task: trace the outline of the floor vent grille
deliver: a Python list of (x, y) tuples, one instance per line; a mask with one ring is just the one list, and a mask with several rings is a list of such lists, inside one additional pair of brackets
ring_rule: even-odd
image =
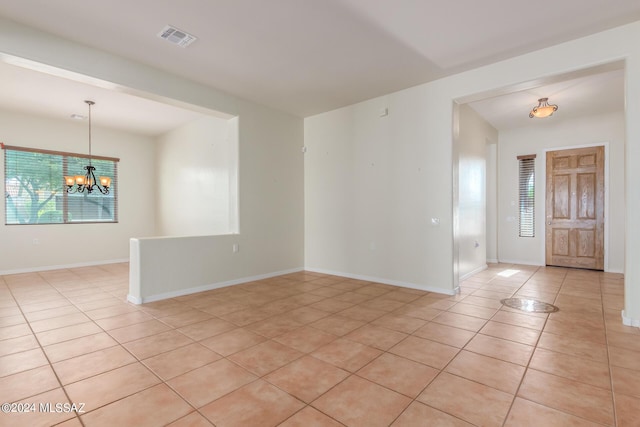
[(503, 299), (499, 302), (508, 307), (522, 311), (536, 313), (553, 313), (559, 311), (559, 309), (557, 306), (544, 302), (532, 299), (518, 298), (510, 298), (506, 299)]

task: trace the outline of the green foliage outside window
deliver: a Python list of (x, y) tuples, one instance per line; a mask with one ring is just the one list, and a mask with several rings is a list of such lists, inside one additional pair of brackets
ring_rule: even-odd
[(44, 224), (94, 222), (117, 222), (117, 192), (117, 162), (110, 160), (92, 159), (92, 164), (100, 176), (108, 176), (112, 178), (112, 186), (108, 195), (103, 195), (96, 191), (91, 194), (83, 193), (77, 194), (67, 193), (63, 180), (64, 175), (84, 175), (89, 159), (68, 154), (53, 154), (36, 150), (22, 150), (5, 147), (5, 212), (6, 224)]

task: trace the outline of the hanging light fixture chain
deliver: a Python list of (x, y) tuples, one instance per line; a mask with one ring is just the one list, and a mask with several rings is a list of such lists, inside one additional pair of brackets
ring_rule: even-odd
[(86, 101), (84, 102), (88, 104), (88, 111), (89, 137), (89, 166), (93, 165), (92, 164), (92, 138), (91, 131), (92, 125), (91, 108), (95, 103), (95, 102), (88, 100), (84, 100)]
[(85, 166), (86, 174), (83, 176), (65, 176), (64, 181), (67, 188), (67, 193), (83, 193), (86, 191), (89, 195), (96, 189), (104, 195), (109, 194), (109, 188), (111, 184), (111, 178), (108, 176), (101, 176), (97, 180), (95, 174), (95, 169), (92, 165), (92, 117), (91, 107), (96, 103), (93, 101), (85, 100), (85, 102), (88, 106), (88, 121), (89, 127), (88, 131), (89, 147), (89, 162), (88, 166)]

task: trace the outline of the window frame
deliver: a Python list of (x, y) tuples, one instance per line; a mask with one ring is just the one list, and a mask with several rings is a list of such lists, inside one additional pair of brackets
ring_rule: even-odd
[(536, 176), (535, 169), (535, 164), (536, 154), (525, 155), (517, 156), (518, 164), (518, 233), (518, 237), (529, 238), (535, 238), (535, 180)]
[[(57, 225), (80, 224), (111, 224), (119, 222), (118, 189), (118, 164), (121, 159), (114, 157), (90, 155), (85, 154), (43, 149), (28, 147), (13, 146), (0, 143), (0, 148), (5, 151), (3, 161), (4, 168), (3, 177), (3, 185), (5, 192), (5, 200), (4, 207), (5, 219), (4, 223), (6, 226), (39, 225)], [(7, 206), (7, 151), (16, 151), (62, 157), (62, 170), (59, 181), (60, 185), (59, 189), (60, 193), (63, 197), (62, 204), (63, 210), (62, 221), (58, 222), (8, 223)], [(92, 159), (90, 160), (108, 161), (113, 163), (113, 176), (111, 184), (109, 188), (109, 193), (113, 199), (113, 220), (68, 220), (69, 197), (73, 197), (73, 193), (68, 193), (64, 184), (64, 177), (67, 174), (68, 158)], [(110, 197), (101, 194), (100, 197)]]

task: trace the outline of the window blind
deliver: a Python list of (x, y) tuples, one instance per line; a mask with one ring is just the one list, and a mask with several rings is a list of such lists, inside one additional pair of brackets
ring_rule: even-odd
[(526, 156), (518, 156), (519, 168), (519, 237), (535, 237), (535, 155), (528, 155)]
[(119, 159), (99, 156), (91, 156), (91, 163), (96, 169), (96, 176), (107, 176), (111, 178), (111, 186), (107, 195), (100, 194), (97, 190), (92, 193), (67, 193), (64, 179), (64, 175), (85, 175), (84, 167), (90, 162), (87, 155), (2, 145), (4, 153), (5, 219), (5, 225), (118, 222), (117, 201), (118, 186), (117, 173), (117, 166)]

